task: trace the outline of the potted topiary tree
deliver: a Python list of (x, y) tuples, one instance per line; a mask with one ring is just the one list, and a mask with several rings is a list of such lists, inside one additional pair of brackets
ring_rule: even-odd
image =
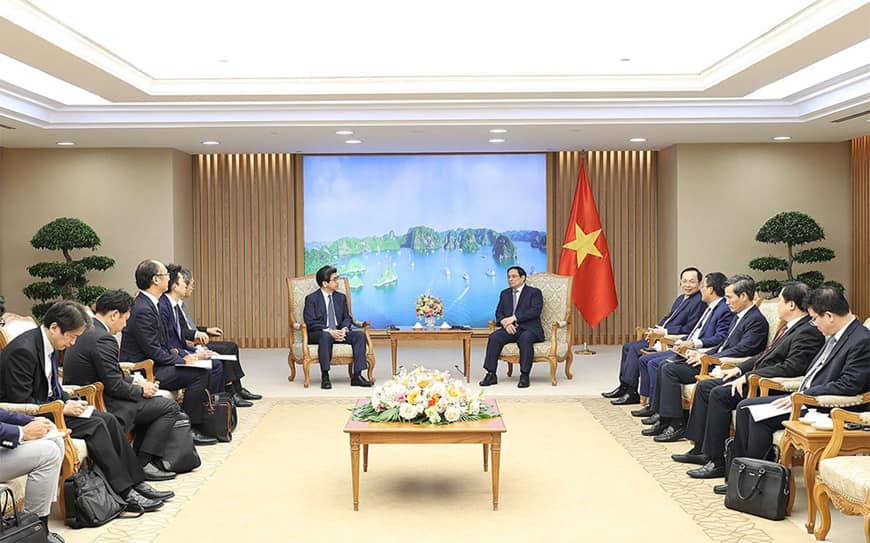
[(93, 229), (81, 220), (74, 218), (58, 218), (40, 228), (31, 241), (31, 245), (37, 249), (60, 250), (65, 258), (63, 262), (40, 262), (27, 268), (28, 274), (44, 280), (32, 283), (23, 289), (23, 293), (30, 299), (41, 302), (31, 307), (34, 317), (39, 321), (50, 306), (58, 300), (75, 300), (89, 307), (106, 289), (102, 286), (90, 285), (85, 275), (92, 270), (104, 271), (113, 266), (115, 262), (112, 258), (96, 255), (86, 256), (78, 260), (73, 260), (70, 251), (77, 249), (88, 249), (95, 250), (102, 243)]
[[(787, 258), (770, 256), (756, 258), (750, 261), (749, 266), (752, 270), (765, 271), (786, 271), (787, 281), (802, 281), (812, 288), (816, 288), (824, 284), (843, 289), (843, 285), (835, 281), (826, 281), (821, 271), (809, 270), (795, 275), (793, 271), (793, 263), (806, 264), (829, 261), (836, 257), (834, 251), (825, 247), (811, 247), (794, 252), (796, 247), (825, 239), (824, 229), (808, 214), (795, 211), (778, 213), (763, 224), (756, 236), (756, 241), (774, 244), (784, 243), (787, 247)], [(767, 279), (756, 282), (759, 291), (776, 295), (782, 287), (783, 281), (776, 279)]]

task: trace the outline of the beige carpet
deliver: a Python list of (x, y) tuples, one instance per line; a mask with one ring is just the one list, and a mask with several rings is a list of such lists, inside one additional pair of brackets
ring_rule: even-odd
[(344, 541), (373, 538), (387, 542), (411, 539), (416, 543), (452, 541), (661, 541), (782, 542), (811, 540), (791, 522), (772, 522), (728, 511), (710, 491), (711, 482), (689, 480), (684, 468), (667, 459), (668, 446), (635, 438), (638, 422), (600, 399), (522, 400), (500, 400), (508, 432), (503, 438), (500, 511), (491, 511), (490, 475), (483, 472), (480, 445), (372, 445), (368, 473), (361, 474), (360, 511), (353, 512), (347, 435), (342, 432), (350, 404), (328, 400), (265, 400), (244, 411), (243, 426), (233, 443), (202, 448), (203, 467), (163, 486), (174, 489), (179, 496), (160, 511), (136, 520), (116, 521), (96, 530), (63, 531), (69, 543), (92, 541), (296, 541)]

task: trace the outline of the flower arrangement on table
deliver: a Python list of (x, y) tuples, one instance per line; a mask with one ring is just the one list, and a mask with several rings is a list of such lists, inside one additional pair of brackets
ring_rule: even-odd
[(483, 391), (473, 391), (461, 380), (451, 379), (448, 372), (441, 372), (418, 366), (408, 374), (404, 368), (389, 381), (374, 388), (370, 402), (352, 409), (352, 418), (359, 421), (370, 422), (408, 422), (418, 424), (431, 424), (435, 425), (492, 418), (501, 415), (493, 411), (490, 405), (482, 402)]
[(439, 297), (429, 294), (422, 294), (417, 297), (416, 306), (416, 314), (419, 319), (424, 319), (428, 322), (434, 323), (434, 319), (441, 318), (443, 314), (443, 306)]

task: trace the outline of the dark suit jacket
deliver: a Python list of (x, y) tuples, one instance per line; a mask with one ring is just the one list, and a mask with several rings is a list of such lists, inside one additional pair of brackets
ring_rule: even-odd
[[(727, 335), (730, 328), (731, 323), (735, 317), (726, 304), (723, 298), (717, 304), (709, 317), (702, 327), (699, 338), (702, 348), (716, 346), (722, 343)], [(702, 311), (692, 328), (696, 325), (706, 310), (706, 304), (702, 304)], [(681, 339), (685, 340), (689, 337), (689, 333)]]
[(742, 375), (755, 374), (761, 377), (793, 377), (804, 375), (811, 361), (820, 350), (824, 342), (824, 337), (815, 326), (812, 326), (810, 317), (805, 315), (782, 335), (770, 348), (767, 352), (750, 358), (739, 365)]
[[(303, 311), (303, 318), (309, 333), (319, 332), (328, 328), (327, 319), (327, 310), (326, 305), (321, 289), (318, 289), (306, 296)], [(339, 329), (344, 328), (351, 330), (353, 325), (353, 320), (347, 308), (347, 300), (345, 295), (338, 291), (332, 293), (332, 298), (337, 326)]]
[(813, 385), (803, 391), (804, 394), (815, 396), (824, 395), (856, 395), (870, 391), (870, 332), (856, 318), (846, 329), (825, 363), (813, 379)]
[(102, 323), (94, 319), (93, 327), (77, 339), (76, 343), (67, 349), (64, 358), (64, 380), (65, 384), (84, 385), (100, 381), (104, 386), (104, 398), (108, 411), (115, 415), (127, 432), (132, 429), (137, 411), (137, 404), (142, 398), (143, 388), (133, 383), (132, 377), (125, 377), (119, 366), (119, 347), (117, 342)]
[(177, 315), (168, 296), (165, 294), (159, 298), (158, 309), (166, 334), (168, 343), (170, 350), (174, 349), (183, 356), (187, 352), (193, 352), (193, 350), (188, 348), (184, 334), (184, 328), (183, 319), (178, 322), (178, 328), (176, 325)]
[[(15, 403), (27, 403), (42, 404), (49, 402), (49, 381), (45, 373), (44, 359), (45, 355), (41, 326), (20, 334), (0, 352), (0, 401)], [(69, 400), (69, 394), (62, 393), (60, 400)]]
[(532, 332), (543, 341), (544, 337), (544, 332), (541, 324), (540, 317), (543, 306), (543, 298), (541, 290), (525, 283), (520, 293), (517, 303), (516, 311), (513, 310), (513, 296), (512, 289), (508, 288), (501, 291), (499, 301), (495, 313), (497, 323), (503, 319), (512, 315), (516, 316), (519, 331), (527, 330)]
[(181, 322), (181, 326), (184, 337), (185, 340), (193, 342), (195, 339), (196, 332), (207, 332), (207, 327), (196, 325), (195, 321), (187, 308), (187, 304), (181, 304), (181, 308), (185, 318)]
[(686, 299), (682, 293), (676, 298), (670, 310), (657, 324), (657, 326), (664, 326), (668, 334), (687, 334), (691, 332), (706, 307), (701, 298), (700, 292), (697, 292)]
[(167, 334), (157, 308), (148, 297), (140, 292), (135, 299), (127, 325), (123, 332), (121, 347), (121, 361), (137, 362), (148, 359), (153, 360), (156, 367), (184, 364), (184, 359), (170, 351)]
[(0, 446), (11, 449), (16, 448), (20, 442), (20, 427), (24, 426), (33, 420), (33, 417), (1, 409), (0, 410)]
[(735, 326), (732, 332), (718, 345), (706, 353), (717, 358), (730, 357), (742, 357), (751, 356), (762, 352), (766, 348), (769, 332), (769, 324), (767, 320), (754, 303)]

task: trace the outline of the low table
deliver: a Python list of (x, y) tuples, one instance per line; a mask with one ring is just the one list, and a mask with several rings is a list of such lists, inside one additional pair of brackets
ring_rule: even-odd
[(415, 328), (406, 326), (388, 330), (391, 345), (392, 363), (392, 375), (396, 375), (397, 369), (397, 347), (400, 339), (411, 340), (461, 340), (463, 348), (464, 364), (464, 374), (468, 383), (470, 383), (470, 354), (472, 331), (471, 329), (446, 329), (436, 328), (432, 329), (420, 328)]
[[(500, 455), (501, 436), (506, 430), (502, 416), (494, 418), (440, 425), (401, 423), (374, 423), (349, 420), (344, 428), (344, 432), (348, 434), (350, 443), (354, 512), (359, 510), (359, 466), (360, 444), (363, 452), (363, 471), (367, 473), (368, 459), (368, 448), (370, 444), (483, 444), (483, 468), (485, 473), (488, 469), (488, 464), (491, 458), (492, 498), (493, 510), (498, 510)], [(484, 400), (496, 413), (498, 409), (495, 400)], [(370, 400), (365, 399), (357, 401), (357, 406), (366, 404)]]

